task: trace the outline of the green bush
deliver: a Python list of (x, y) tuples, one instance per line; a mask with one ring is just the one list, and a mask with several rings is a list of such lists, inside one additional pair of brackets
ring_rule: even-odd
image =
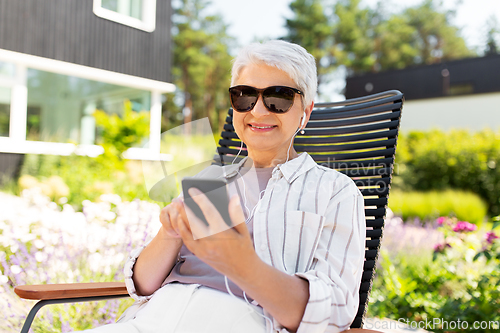
[(415, 192), (417, 191), (404, 192), (400, 190), (394, 190), (390, 192), (389, 201), (389, 206), (395, 214), (401, 216), (404, 221), (410, 218), (418, 218), (422, 221), (436, 218), (440, 216), (447, 216), (451, 215), (455, 216), (460, 220), (470, 221), (477, 224), (481, 224), (485, 219), (487, 212), (487, 206), (481, 198), (475, 194), (458, 190), (433, 191), (425, 192)]
[(396, 158), (397, 166), (396, 171), (401, 178), (395, 180), (395, 185), (407, 189), (422, 191), (453, 189), (459, 189), (475, 193), (485, 200), (488, 206), (488, 212), (492, 215), (500, 215), (500, 133), (487, 130), (471, 133), (465, 130), (452, 130), (446, 133), (439, 130), (433, 130), (426, 132), (417, 132), (401, 133), (399, 140)]
[[(108, 149), (105, 149), (105, 153), (95, 158), (75, 155), (65, 156), (41, 155), (26, 155), (21, 172), (20, 189), (32, 187), (23, 183), (38, 183), (45, 187), (54, 183), (53, 178), (56, 174), (69, 189), (69, 193), (66, 197), (69, 203), (77, 210), (81, 210), (83, 200), (98, 201), (101, 194), (112, 193), (118, 194), (124, 201), (130, 201), (137, 198), (142, 200), (151, 201), (148, 194), (143, 173), (142, 161), (125, 160)], [(165, 136), (162, 145), (162, 150), (174, 155), (174, 160), (165, 163), (168, 173), (195, 165), (206, 165), (205, 161), (209, 161), (213, 158), (215, 151), (215, 144), (218, 140), (211, 135), (193, 135), (187, 138), (180, 136)], [(165, 191), (169, 191), (167, 197), (177, 196), (180, 189), (174, 183)], [(58, 199), (61, 195), (54, 195), (54, 185), (43, 192), (53, 199)], [(31, 181), (27, 176), (32, 176), (37, 179)], [(193, 173), (197, 170), (189, 170)], [(59, 190), (55, 193), (63, 192)]]
[(146, 111), (136, 112), (132, 110), (132, 103), (129, 101), (125, 101), (123, 111), (123, 117), (115, 113), (110, 115), (105, 112), (100, 110), (96, 110), (93, 115), (96, 120), (96, 124), (99, 130), (100, 136), (98, 143), (102, 145), (112, 156), (120, 157), (120, 154), (135, 145), (141, 144), (142, 141), (148, 138), (149, 132), (149, 112)]
[(104, 155), (96, 158), (75, 155), (65, 156), (41, 155), (26, 155), (25, 160), (21, 172), (21, 176), (20, 181), (24, 180), (26, 175), (30, 175), (39, 180), (42, 185), (46, 184), (55, 175), (61, 178), (64, 183), (69, 189), (69, 193), (67, 197), (67, 202), (73, 206), (77, 210), (81, 210), (83, 200), (97, 201), (100, 195), (108, 193), (114, 193), (119, 194), (125, 201), (130, 201), (136, 198), (143, 200), (149, 200), (148, 195), (145, 187), (139, 162), (139, 166), (134, 168), (129, 167), (134, 161), (126, 162), (116, 159), (106, 159)]

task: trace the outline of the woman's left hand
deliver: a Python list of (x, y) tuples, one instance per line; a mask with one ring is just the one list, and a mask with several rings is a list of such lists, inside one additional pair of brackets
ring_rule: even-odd
[(202, 211), (209, 225), (207, 226), (199, 219), (195, 215), (186, 205), (185, 208), (189, 223), (189, 226), (185, 223), (179, 223), (177, 232), (181, 235), (183, 241), (187, 248), (201, 260), (228, 277), (236, 275), (240, 277), (245, 275), (247, 270), (251, 269), (252, 260), (258, 260), (258, 257), (254, 249), (252, 240), (246, 224), (239, 197), (235, 195), (231, 199), (229, 203), (229, 213), (234, 227), (228, 227), (217, 209), (207, 197), (202, 192), (195, 188), (190, 188), (189, 193), (193, 199), (198, 205)]

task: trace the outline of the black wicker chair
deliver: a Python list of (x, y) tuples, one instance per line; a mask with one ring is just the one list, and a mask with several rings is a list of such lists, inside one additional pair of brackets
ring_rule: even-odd
[[(297, 152), (307, 151), (317, 163), (337, 170), (351, 177), (355, 182), (365, 198), (365, 211), (367, 228), (365, 262), (360, 292), (360, 305), (357, 316), (351, 326), (353, 328), (361, 328), (366, 310), (384, 225), (384, 220), (394, 163), (394, 159), (402, 107), (404, 99), (403, 94), (398, 91), (389, 91), (368, 96), (339, 102), (316, 104), (306, 127), (304, 135), (299, 134), (293, 143)], [(232, 110), (230, 110), (226, 122), (218, 150), (220, 164), (230, 163), (238, 152), (241, 142), (234, 131), (232, 123)], [(243, 150), (240, 155), (246, 155), (247, 151)]]
[[(293, 144), (297, 152), (307, 151), (317, 163), (337, 170), (351, 177), (360, 189), (365, 199), (366, 231), (366, 244), (365, 261), (360, 290), (360, 307), (350, 328), (362, 328), (375, 269), (375, 263), (378, 257), (394, 164), (394, 158), (404, 97), (401, 92), (394, 90), (340, 102), (316, 104), (303, 135), (299, 134)], [(98, 300), (128, 296), (124, 282), (104, 283), (18, 286), (14, 291), (22, 298), (40, 300), (30, 312), (21, 332), (27, 332), (38, 310), (43, 306), (49, 304)], [(217, 164), (228, 164), (232, 162), (240, 147), (241, 143), (232, 125), (232, 109), (230, 109), (218, 148), (218, 154), (214, 159)], [(245, 156), (247, 151), (243, 150), (240, 155)]]

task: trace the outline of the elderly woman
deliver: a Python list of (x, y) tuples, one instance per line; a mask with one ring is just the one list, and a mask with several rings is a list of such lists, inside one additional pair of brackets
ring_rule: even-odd
[(162, 227), (149, 244), (133, 253), (125, 268), (129, 293), (137, 300), (135, 308), (127, 311), (118, 323), (100, 328), (95, 331), (132, 332), (336, 332), (348, 329), (358, 309), (358, 294), (364, 258), (365, 227), (363, 198), (351, 179), (333, 170), (320, 166), (306, 153), (298, 154), (293, 147), (294, 137), (306, 124), (312, 112), (317, 85), (315, 59), (300, 46), (282, 41), (271, 41), (261, 44), (252, 44), (242, 49), (234, 61), (230, 93), (235, 131), (248, 148), (248, 156), (239, 163), (223, 167), (211, 165), (197, 177), (227, 179), (230, 197), (229, 212), (234, 228), (227, 228), (221, 216), (205, 195), (195, 189), (188, 190), (204, 213), (209, 225), (202, 224), (184, 204), (182, 199), (176, 199), (162, 210), (160, 218)]

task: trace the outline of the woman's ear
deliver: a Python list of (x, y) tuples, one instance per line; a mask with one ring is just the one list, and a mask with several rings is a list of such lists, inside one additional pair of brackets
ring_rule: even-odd
[(314, 102), (310, 102), (312, 103), (307, 107), (305, 108), (304, 113), (304, 118), (302, 122), (301, 127), (303, 128), (306, 123), (308, 122), (314, 106)]
[(303, 135), (305, 134), (305, 130), (304, 129), (310, 117), (314, 104), (314, 102), (310, 102), (312, 103), (304, 110), (300, 126), (299, 125), (299, 129), (301, 129), (300, 133)]

